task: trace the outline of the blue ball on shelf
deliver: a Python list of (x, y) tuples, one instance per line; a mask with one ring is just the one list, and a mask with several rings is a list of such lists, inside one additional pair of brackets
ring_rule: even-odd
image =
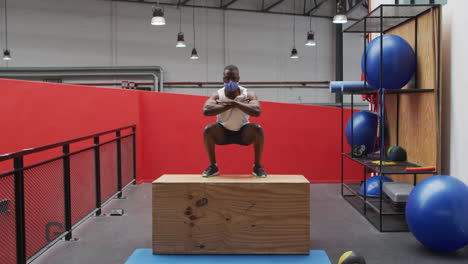
[[(412, 48), (408, 42), (399, 36), (390, 34), (385, 34), (383, 37), (383, 65), (382, 70), (383, 76), (382, 80), (383, 82), (382, 86), (386, 89), (400, 89), (410, 81), (414, 73), (416, 60), (415, 54)], [(365, 54), (362, 55), (361, 66), (362, 71), (367, 73), (366, 79), (373, 89), (379, 89), (380, 85), (380, 54), (380, 36), (373, 40), (368, 44), (366, 49), (367, 57), (366, 67), (368, 71), (365, 71), (364, 66)]]
[[(385, 176), (379, 176), (373, 176), (366, 180), (366, 196), (380, 197), (380, 177), (382, 177), (382, 183), (387, 182), (393, 182), (393, 180), (392, 179)], [(364, 195), (364, 183), (361, 184), (360, 193), (362, 195)]]
[(353, 142), (351, 145), (351, 117), (348, 121), (346, 127), (346, 137), (347, 141), (350, 146), (359, 146), (364, 145), (366, 149), (364, 154), (371, 153), (375, 151), (379, 150), (379, 145), (376, 141), (377, 130), (378, 122), (378, 117), (376, 113), (368, 111), (359, 111), (353, 115)]

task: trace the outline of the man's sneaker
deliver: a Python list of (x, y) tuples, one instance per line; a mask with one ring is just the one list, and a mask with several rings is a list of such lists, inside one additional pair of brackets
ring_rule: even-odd
[(256, 177), (262, 178), (267, 177), (267, 174), (260, 165), (255, 164), (253, 170), (253, 175)]
[(215, 164), (210, 164), (209, 166), (202, 174), (203, 177), (208, 177), (217, 176), (219, 173), (218, 166)]

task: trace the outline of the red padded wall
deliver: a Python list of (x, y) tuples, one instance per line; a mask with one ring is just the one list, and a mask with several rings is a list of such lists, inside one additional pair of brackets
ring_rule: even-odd
[[(163, 174), (187, 173), (199, 174), (207, 167), (209, 162), (203, 143), (203, 128), (217, 118), (203, 116), (202, 107), (208, 97), (162, 93), (158, 93), (12, 80), (0, 80), (0, 108), (2, 127), (0, 134), (0, 155), (28, 148), (38, 147), (134, 124), (137, 124), (137, 182), (150, 182)], [(264, 129), (265, 143), (262, 163), (269, 174), (303, 174), (313, 183), (340, 183), (340, 142), (340, 108), (261, 102), (262, 112), (260, 118), (251, 118), (251, 122), (259, 123)], [(63, 193), (62, 164), (60, 160), (25, 172), (25, 180), (27, 217), (27, 247), (29, 256), (46, 244), (45, 226), (52, 222), (63, 223)], [(251, 174), (254, 158), (253, 146), (216, 146), (217, 160), (222, 174)], [(14, 215), (13, 176), (0, 178), (0, 199), (11, 200), (10, 214), (0, 216), (5, 235), (0, 241), (6, 252), (14, 252)], [(93, 173), (92, 160), (87, 166), (79, 169), (72, 167), (72, 182), (76, 185), (80, 183), (87, 186), (79, 189), (92, 193), (80, 194), (89, 198), (82, 200), (76, 198), (76, 193), (72, 193), (74, 207), (85, 205), (87, 209), (94, 204), (93, 175), (83, 175), (78, 172)], [(48, 151), (26, 156), (25, 166), (61, 155), (61, 147)], [(362, 176), (362, 167), (345, 160), (346, 181), (360, 181)], [(115, 174), (115, 162), (107, 162), (111, 165), (103, 166), (101, 176)], [(92, 146), (92, 139), (71, 145), (71, 151)], [(0, 162), (0, 173), (12, 170), (13, 161)], [(14, 254), (0, 254), (8, 262), (14, 262)], [(103, 180), (103, 190), (116, 183), (112, 180)], [(101, 137), (101, 143), (116, 136), (110, 135)], [(350, 111), (346, 109), (344, 123), (348, 119)], [(49, 211), (40, 210), (45, 203)], [(53, 232), (64, 230), (54, 226)], [(104, 155), (101, 162), (107, 164)], [(71, 164), (77, 164), (73, 156)], [(122, 135), (129, 134), (127, 129)]]
[[(202, 108), (207, 97), (164, 93), (157, 93), (46, 83), (9, 80), (1, 80), (0, 109), (4, 126), (0, 137), (1, 153), (7, 153), (31, 147), (36, 147), (132, 124), (137, 124), (137, 170), (138, 182), (150, 182), (165, 173), (201, 173), (209, 163), (202, 139), (203, 128), (208, 124), (215, 121), (216, 117), (206, 117), (202, 115)], [(340, 108), (261, 102), (263, 112), (259, 118), (251, 118), (251, 122), (259, 123), (265, 130), (265, 144), (262, 162), (266, 171), (271, 174), (303, 174), (312, 182), (340, 182)], [(217, 160), (221, 173), (228, 174), (238, 173), (251, 174), (253, 162), (253, 146), (230, 146), (216, 146)], [(45, 153), (37, 154), (25, 158), (26, 164), (60, 153), (60, 148)], [(351, 179), (360, 179), (359, 167), (347, 162)], [(1, 162), (0, 166), (1, 172), (12, 168), (12, 162)], [(82, 146), (88, 146), (92, 143), (89, 139), (86, 143), (72, 145), (72, 151)], [(345, 123), (349, 115), (349, 109), (345, 113)]]
[[(0, 133), (0, 154), (14, 152), (27, 148), (34, 148), (96, 133), (132, 124), (138, 124), (138, 103), (139, 93), (123, 90), (34, 82), (7, 80), (0, 80), (0, 118), (2, 125)], [(55, 223), (63, 227), (53, 226), (48, 233), (63, 232), (64, 221), (63, 204), (63, 165), (61, 159), (24, 172), (25, 197), (26, 231), (26, 246), (28, 258), (47, 243), (47, 225)], [(0, 235), (0, 244), (2, 250), (0, 263), (15, 263), (15, 222), (13, 186), (13, 176), (0, 177), (0, 200), (6, 199), (10, 201), (9, 212), (0, 214), (1, 229), (5, 236)], [(94, 178), (94, 167), (72, 168), (72, 202), (75, 211), (71, 214), (76, 214), (76, 208), (86, 206), (85, 211), (80, 216), (89, 213), (89, 204), (94, 208), (94, 185), (76, 189), (81, 184), (90, 185), (90, 177)], [(24, 159), (25, 166), (61, 155), (61, 147), (27, 156)], [(93, 145), (92, 139), (71, 145), (72, 151)], [(13, 161), (0, 162), (0, 172), (12, 171)], [(76, 156), (71, 156), (71, 165), (76, 164)], [(88, 192), (76, 194), (75, 190), (83, 190)], [(102, 137), (102, 141), (108, 140), (110, 136)], [(77, 163), (81, 166), (86, 166), (83, 162)], [(95, 155), (88, 155), (93, 159)], [(88, 175), (90, 170), (93, 175)]]
[[(340, 108), (265, 102), (261, 102), (262, 112), (260, 118), (250, 118), (251, 122), (259, 123), (264, 129), (265, 141), (262, 163), (268, 174), (302, 174), (314, 183), (336, 183), (341, 181), (340, 174), (340, 128)], [(149, 182), (166, 173), (184, 173), (193, 174), (200, 173), (210, 164), (203, 143), (203, 130), (206, 125), (215, 121), (217, 117), (207, 117), (202, 115), (202, 108), (207, 97), (173, 94), (167, 94), (148, 93), (141, 97), (140, 108), (141, 118), (140, 122), (141, 130), (139, 137), (143, 139), (142, 152), (138, 160), (141, 162), (140, 181)], [(246, 146), (230, 145), (228, 146), (216, 146), (217, 163), (222, 174), (251, 174), (254, 160), (254, 153), (253, 146)], [(348, 171), (345, 179), (361, 179), (359, 167), (345, 160)], [(346, 110), (345, 123), (351, 111)]]
[[(28, 148), (32, 148), (67, 140), (137, 123), (138, 119), (138, 99), (139, 93), (127, 90), (90, 87), (74, 85), (57, 84), (23, 81), (0, 79), (0, 108), (2, 127), (0, 134), (0, 154), (13, 152)], [(61, 152), (61, 148), (25, 157), (26, 164), (42, 159), (47, 156), (53, 156)], [(91, 146), (93, 140), (80, 144), (75, 144), (70, 147), (72, 151), (84, 146)], [(0, 171), (11, 169), (12, 163), (0, 164)], [(103, 137), (102, 141), (107, 139), (110, 137)]]

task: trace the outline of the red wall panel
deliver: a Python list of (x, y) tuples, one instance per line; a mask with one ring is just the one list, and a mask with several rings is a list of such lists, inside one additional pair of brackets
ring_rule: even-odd
[[(266, 102), (261, 102), (262, 112), (260, 118), (250, 118), (251, 122), (259, 123), (264, 129), (265, 141), (262, 163), (268, 174), (303, 174), (312, 182), (317, 183), (324, 182), (331, 183), (340, 181), (340, 128), (340, 108), (300, 105)], [(166, 173), (200, 173), (210, 164), (203, 144), (203, 130), (206, 125), (216, 121), (216, 117), (207, 117), (202, 115), (202, 107), (207, 98), (198, 96), (171, 94), (161, 94), (152, 93), (143, 95), (140, 102), (141, 134), (138, 136), (144, 139), (140, 160), (141, 164), (140, 181), (149, 182)], [(254, 160), (254, 154), (253, 145), (247, 146), (230, 145), (228, 146), (216, 146), (217, 163), (222, 174), (251, 174)], [(349, 116), (349, 109), (346, 113), (345, 122)], [(350, 164), (351, 168), (357, 167)]]
[[(165, 173), (201, 173), (209, 163), (202, 139), (202, 133), (205, 126), (217, 118), (202, 116), (202, 107), (207, 97), (175, 94), (143, 92), (69, 85), (9, 80), (1, 80), (0, 108), (4, 127), (0, 136), (1, 153), (7, 153), (31, 147), (36, 147), (132, 124), (137, 124), (137, 173), (139, 182), (153, 180)], [(339, 130), (340, 110), (337, 108), (265, 102), (261, 102), (263, 114), (258, 118), (251, 118), (251, 122), (259, 123), (264, 128), (265, 141), (262, 163), (269, 174), (303, 174), (312, 182), (339, 182), (340, 162), (340, 135)], [(254, 157), (253, 146), (230, 146), (216, 146), (217, 160), (221, 173), (228, 174), (238, 173), (251, 174)], [(30, 164), (36, 161), (59, 154), (61, 148), (25, 157), (25, 163)], [(72, 144), (72, 150), (91, 145), (92, 141), (88, 140), (80, 144)], [(5, 171), (11, 169), (12, 162), (0, 162), (0, 170)], [(345, 123), (349, 115), (349, 111), (345, 111)], [(101, 137), (102, 142), (112, 137)], [(351, 169), (357, 167), (350, 163)]]
[[(0, 154), (15, 152), (27, 148), (32, 148), (67, 140), (137, 123), (138, 119), (138, 99), (139, 93), (133, 91), (70, 85), (23, 81), (0, 79), (0, 108), (2, 127), (0, 134)], [(52, 157), (62, 152), (60, 148), (25, 157), (25, 164), (29, 164), (47, 157)], [(93, 140), (71, 146), (72, 151), (84, 146), (91, 146)], [(0, 164), (0, 171), (10, 170), (13, 163), (6, 163)], [(101, 140), (106, 140), (105, 136)]]
[[(0, 133), (0, 154), (46, 145), (134, 124), (137, 124), (137, 182), (150, 182), (163, 174), (187, 173), (199, 174), (207, 167), (209, 162), (203, 143), (203, 130), (206, 125), (215, 121), (216, 117), (203, 117), (202, 108), (207, 97), (175, 94), (146, 92), (57, 84), (8, 80), (0, 80), (0, 108), (2, 127)], [(340, 142), (340, 108), (261, 102), (262, 112), (260, 118), (250, 118), (251, 122), (259, 123), (264, 129), (265, 141), (262, 163), (269, 174), (303, 174), (313, 183), (340, 183)], [(28, 195), (27, 199), (28, 225), (28, 256), (47, 243), (45, 227), (49, 222), (64, 222), (58, 211), (63, 209), (61, 173), (62, 169), (61, 160), (49, 165), (44, 165), (25, 175)], [(217, 161), (222, 174), (251, 174), (254, 158), (253, 146), (216, 146)], [(14, 230), (14, 199), (12, 195), (13, 182), (11, 177), (0, 178), (0, 199), (10, 199), (11, 212), (0, 216), (0, 221), (6, 225), (5, 230)], [(61, 155), (61, 147), (25, 157), (25, 166)], [(345, 159), (346, 181), (362, 180), (362, 170), (360, 166)], [(11, 231), (0, 240), (0, 244), (12, 251), (14, 244), (14, 237)], [(92, 139), (71, 145), (72, 151), (91, 146)], [(13, 161), (0, 162), (0, 172), (11, 171)], [(112, 177), (115, 173), (115, 162), (101, 168)], [(39, 214), (35, 211), (42, 207), (42, 203), (48, 204), (52, 211)], [(73, 183), (80, 181), (79, 171), (72, 167)], [(83, 175), (82, 183), (88, 183), (93, 175)], [(115, 135), (101, 136), (101, 142), (111, 139)], [(348, 120), (350, 111), (346, 109), (344, 123)], [(94, 201), (84, 200), (87, 209)], [(102, 190), (116, 183), (112, 179)], [(79, 202), (76, 198), (72, 203), (76, 207)], [(14, 255), (10, 255), (2, 257), (14, 259)], [(88, 165), (86, 172), (94, 169)], [(46, 191), (54, 185), (53, 192)], [(105, 198), (113, 191), (105, 192)], [(122, 135), (128, 134), (131, 130), (126, 130)], [(104, 155), (101, 162), (107, 163)], [(114, 159), (112, 152), (109, 157)]]
[[(0, 154), (14, 152), (27, 148), (32, 148), (67, 140), (138, 123), (138, 103), (139, 93), (132, 91), (79, 86), (9, 80), (0, 80), (0, 118), (2, 125), (0, 133)], [(47, 243), (46, 232), (48, 224), (55, 222), (61, 224), (62, 228), (55, 226), (49, 230), (49, 235), (53, 237), (53, 232), (62, 232), (64, 223), (63, 202), (63, 162), (59, 160), (25, 171), (25, 190), (27, 255), (30, 256)], [(0, 221), (7, 236), (0, 236), (0, 245), (13, 254), (1, 254), (3, 263), (14, 263), (15, 249), (14, 225), (15, 221), (13, 187), (12, 183), (13, 175), (5, 178), (0, 178), (0, 199), (10, 199), (9, 213), (0, 214)], [(60, 155), (63, 149), (58, 148), (26, 156), (24, 160), (25, 165), (36, 163)], [(73, 183), (89, 183), (90, 175), (76, 174), (76, 168), (72, 167)], [(93, 145), (92, 139), (70, 145), (72, 151)], [(0, 172), (11, 171), (13, 161), (0, 162)], [(82, 200), (75, 199), (72, 203), (75, 207), (83, 206)], [(94, 186), (90, 194), (82, 193), (82, 197), (94, 197)], [(107, 136), (101, 138), (102, 142), (111, 138)], [(77, 193), (72, 193), (72, 197), (77, 197)], [(77, 189), (72, 186), (72, 191)], [(91, 201), (93, 206), (96, 201)]]

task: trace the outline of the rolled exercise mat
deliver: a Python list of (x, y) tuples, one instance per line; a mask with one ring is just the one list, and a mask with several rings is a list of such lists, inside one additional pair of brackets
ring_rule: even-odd
[(406, 172), (410, 172), (427, 171), (435, 171), (436, 169), (436, 167), (415, 167), (413, 168), (406, 168), (405, 170)]
[(364, 86), (364, 82), (362, 81), (331, 81), (329, 85), (330, 92), (333, 93), (340, 93), (355, 92), (359, 92), (373, 90), (371, 86), (367, 83), (365, 88)]

